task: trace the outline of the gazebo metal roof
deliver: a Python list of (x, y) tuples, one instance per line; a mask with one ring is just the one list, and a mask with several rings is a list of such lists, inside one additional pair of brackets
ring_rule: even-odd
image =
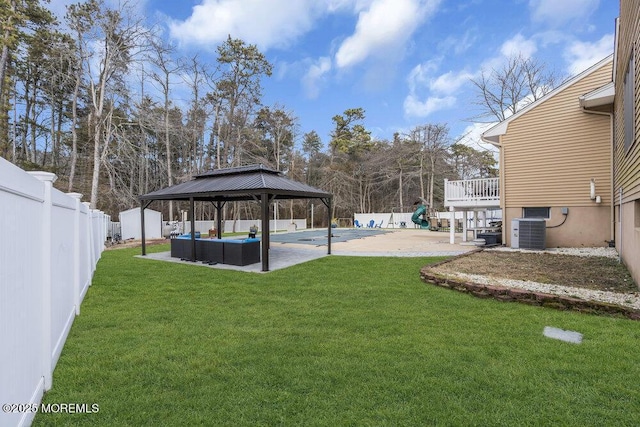
[[(280, 172), (266, 167), (261, 164), (215, 170), (198, 175), (192, 180), (139, 196), (141, 204), (142, 240), (142, 254), (146, 256), (146, 250), (144, 232), (144, 210), (154, 200), (172, 200), (191, 201), (190, 217), (192, 232), (192, 259), (195, 259), (195, 223), (193, 215), (195, 201), (211, 201), (218, 211), (217, 224), (218, 238), (221, 238), (221, 209), (227, 201), (242, 201), (251, 200), (260, 201), (262, 205), (262, 257), (263, 271), (268, 271), (269, 223), (270, 202), (276, 199), (307, 199), (318, 198), (326, 205), (330, 216), (332, 194), (320, 189), (289, 179)], [(328, 220), (328, 253), (331, 254), (331, 224)]]
[(195, 200), (218, 201), (228, 201), (255, 200), (257, 196), (267, 193), (274, 199), (330, 198), (331, 194), (317, 188), (287, 178), (282, 173), (260, 164), (216, 170), (198, 175), (192, 180), (146, 194), (139, 197), (140, 200), (189, 200), (192, 196)]

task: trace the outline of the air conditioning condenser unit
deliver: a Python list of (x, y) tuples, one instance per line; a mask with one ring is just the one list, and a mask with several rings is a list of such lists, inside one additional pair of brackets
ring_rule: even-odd
[(544, 250), (546, 247), (546, 223), (545, 219), (539, 218), (517, 218), (512, 220), (511, 225), (511, 248), (527, 249)]

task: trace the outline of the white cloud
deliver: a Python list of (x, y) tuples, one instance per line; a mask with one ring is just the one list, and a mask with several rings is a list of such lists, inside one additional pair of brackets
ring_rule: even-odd
[(476, 28), (472, 29), (468, 29), (461, 37), (450, 36), (444, 39), (439, 45), (439, 51), (452, 52), (457, 55), (464, 53), (470, 49), (478, 38), (476, 34)]
[(464, 70), (459, 72), (449, 71), (436, 77), (431, 76), (438, 68), (438, 60), (433, 60), (415, 66), (411, 71), (407, 77), (407, 85), (412, 93), (427, 89), (433, 92), (448, 95), (453, 93), (476, 76)]
[(429, 76), (431, 72), (435, 72), (439, 66), (440, 59), (434, 59), (424, 63), (416, 65), (411, 71), (407, 77), (407, 81), (410, 91), (414, 92), (420, 88), (428, 86), (429, 81), (430, 77)]
[(302, 80), (302, 84), (306, 93), (307, 97), (312, 99), (317, 97), (320, 90), (319, 86), (324, 77), (331, 69), (331, 59), (327, 57), (321, 57), (311, 65)]
[(193, 7), (192, 15), (184, 21), (174, 21), (170, 23), (171, 35), (183, 43), (212, 44), (224, 41), (230, 35), (234, 38), (239, 38), (248, 43), (255, 44), (263, 49), (286, 46), (292, 42), (298, 37), (310, 30), (316, 17), (323, 13), (328, 5), (310, 0), (272, 0), (268, 1), (260, 0), (203, 0), (202, 3)]
[(593, 43), (576, 41), (570, 44), (567, 48), (564, 54), (565, 59), (568, 63), (567, 71), (572, 75), (580, 73), (612, 53), (614, 48), (614, 34), (609, 34), (604, 36), (599, 40)]
[[(438, 69), (439, 63), (438, 58), (418, 65), (412, 69), (407, 78), (407, 84), (409, 89), (409, 93), (404, 100), (404, 112), (406, 116), (419, 117), (425, 117), (436, 111), (450, 108), (456, 105), (457, 99), (455, 95), (463, 85), (467, 83), (474, 75), (464, 70), (458, 72), (450, 71), (433, 78), (432, 74)], [(425, 92), (429, 94), (423, 102), (419, 93)]]
[(331, 13), (347, 9), (352, 10), (358, 11), (368, 6), (371, 0), (325, 0), (327, 10)]
[(455, 72), (451, 71), (439, 76), (430, 82), (429, 87), (432, 91), (444, 94), (451, 94), (457, 91), (460, 87), (469, 82), (470, 79), (477, 77), (477, 76), (466, 71)]
[(361, 62), (372, 56), (383, 58), (390, 54), (397, 56), (418, 26), (429, 16), (434, 12), (440, 0), (373, 0), (369, 8), (360, 12), (354, 34), (343, 41), (336, 54), (336, 65), (340, 68), (352, 66)]
[(518, 56), (519, 55), (525, 58), (531, 58), (537, 50), (536, 42), (530, 39), (526, 39), (522, 34), (517, 34), (517, 35), (503, 43), (500, 49), (501, 54), (506, 57)]
[[(534, 22), (543, 23), (551, 27), (557, 28), (571, 22), (578, 22), (586, 20), (598, 7), (600, 0), (530, 0), (529, 5), (531, 12), (531, 17)], [(608, 2), (613, 0), (604, 0)]]
[(421, 101), (413, 94), (409, 94), (405, 99), (403, 107), (404, 107), (404, 112), (406, 116), (415, 117), (426, 117), (434, 112), (453, 107), (456, 102), (456, 98), (452, 96), (447, 96), (442, 98), (436, 97), (428, 97), (425, 101)]
[(456, 139), (458, 143), (464, 144), (477, 150), (499, 151), (496, 147), (481, 140), (481, 135), (497, 123), (473, 123), (465, 128), (460, 135), (458, 135)]
[(499, 54), (485, 59), (480, 65), (480, 71), (471, 77), (477, 77), (484, 69), (484, 72), (491, 72), (491, 70), (499, 70), (505, 66), (508, 63), (509, 59), (515, 56), (520, 56), (525, 59), (530, 58), (537, 52), (537, 43), (532, 39), (527, 39), (521, 34), (517, 34), (517, 35), (503, 42), (499, 50)]

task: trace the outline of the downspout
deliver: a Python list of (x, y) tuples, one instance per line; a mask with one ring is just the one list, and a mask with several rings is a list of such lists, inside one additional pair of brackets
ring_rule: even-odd
[(615, 156), (614, 147), (614, 126), (613, 113), (603, 112), (588, 110), (583, 106), (581, 111), (590, 114), (609, 116), (610, 124), (610, 183), (611, 181), (610, 190), (610, 219), (611, 217), (610, 226), (610, 241), (615, 241), (615, 191), (614, 186), (615, 170), (614, 154)]
[(619, 263), (623, 262), (622, 261), (623, 241), (622, 242), (623, 230), (623, 206), (622, 208), (623, 200), (623, 189), (624, 188), (620, 187), (619, 192), (620, 197), (619, 202), (619, 215), (620, 229), (619, 248), (620, 248), (618, 252), (619, 256)]

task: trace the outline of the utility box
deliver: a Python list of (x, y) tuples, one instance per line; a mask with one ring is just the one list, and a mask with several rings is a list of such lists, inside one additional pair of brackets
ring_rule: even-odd
[(546, 220), (541, 218), (518, 218), (511, 221), (511, 247), (518, 249), (527, 249), (544, 250), (546, 247)]

